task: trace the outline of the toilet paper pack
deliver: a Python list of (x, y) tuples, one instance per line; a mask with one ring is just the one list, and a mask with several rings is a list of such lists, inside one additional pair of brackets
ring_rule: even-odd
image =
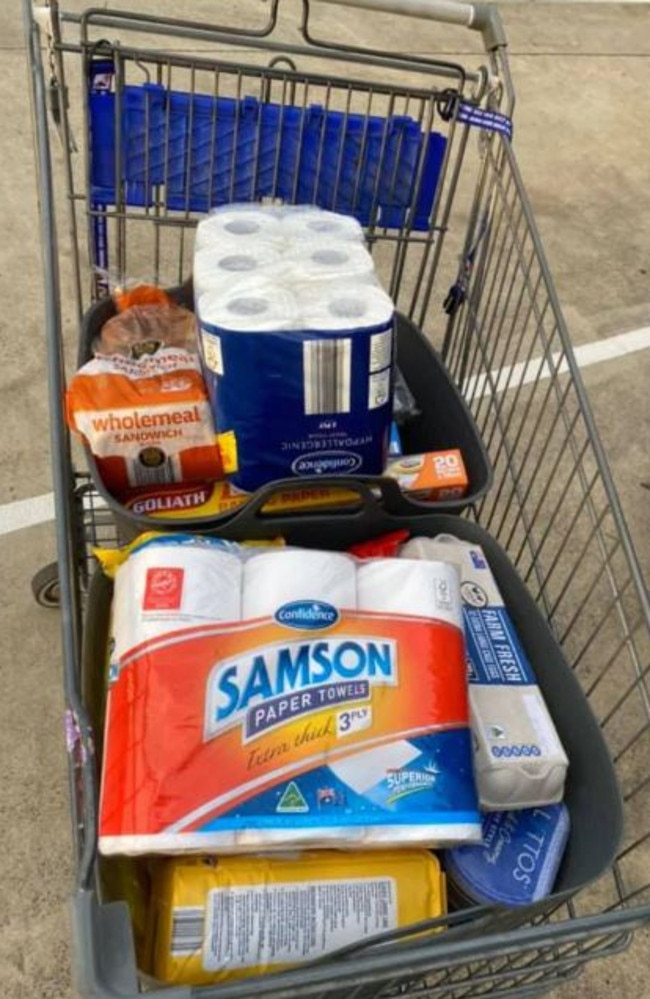
[[(135, 642), (115, 636), (122, 653), (109, 690), (98, 846), (104, 854), (177, 853), (219, 850), (247, 852), (300, 846), (365, 847), (476, 842), (481, 834), (474, 782), (458, 574), (452, 565), (426, 566), (394, 559), (359, 562), (343, 553), (279, 548), (241, 550), (240, 592), (225, 599), (223, 584), (201, 585), (201, 566), (187, 582), (201, 592), (198, 623), (180, 622), (177, 629)], [(214, 566), (223, 566), (226, 591), (236, 586), (230, 551), (214, 551)], [(170, 559), (162, 550), (158, 567)]]
[[(236, 456), (231, 480), (241, 490), (252, 491), (269, 481), (291, 477), (344, 474), (380, 475), (386, 461), (391, 418), (395, 345), (393, 302), (377, 282), (372, 255), (365, 249), (359, 224), (346, 216), (293, 206), (240, 211), (234, 206), (215, 212), (198, 226), (194, 265), (194, 290), (204, 374), (219, 433), (230, 434)], [(238, 237), (223, 234), (234, 227), (242, 230)]]
[(393, 303), (382, 289), (372, 284), (325, 280), (311, 282), (308, 295), (262, 277), (238, 283), (228, 294), (206, 293), (198, 301), (205, 376), (220, 434), (230, 433), (236, 443), (236, 471), (231, 478), (237, 487), (250, 492), (273, 479), (336, 474), (381, 474), (386, 462), (391, 415), (393, 361), (395, 348)]
[(403, 547), (401, 554), (409, 558), (454, 560), (460, 571), (470, 688), (471, 717), (475, 748), (475, 770), (481, 807), (491, 812), (548, 805), (562, 801), (568, 760), (522, 645), (515, 631), (481, 546), (461, 541), (451, 536), (442, 535), (435, 539), (414, 538)]

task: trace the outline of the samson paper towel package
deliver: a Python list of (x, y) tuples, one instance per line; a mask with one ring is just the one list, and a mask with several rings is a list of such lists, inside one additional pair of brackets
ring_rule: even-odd
[(481, 834), (474, 784), (458, 573), (453, 565), (393, 559), (359, 561), (343, 553), (286, 548), (246, 549), (226, 543), (167, 538), (158, 545), (154, 537), (122, 565), (116, 575), (113, 617), (114, 649), (108, 698), (98, 843), (103, 854), (178, 853), (217, 850), (232, 852), (307, 846), (347, 848), (476, 842)]
[(436, 538), (414, 538), (403, 547), (401, 554), (408, 559), (447, 559), (455, 562), (460, 571), (469, 676), (472, 727), (475, 743), (475, 769), (481, 807), (492, 812), (548, 805), (562, 801), (568, 761), (549, 712), (481, 547), (442, 534)]
[(277, 857), (176, 858), (157, 862), (154, 872), (149, 931), (154, 976), (162, 982), (197, 985), (283, 970), (317, 958), (345, 946), (424, 920), (436, 918), (446, 913), (445, 879), (436, 856), (425, 850), (378, 851), (342, 854), (334, 851), (304, 852)]
[(394, 348), (394, 305), (377, 283), (371, 255), (363, 244), (362, 230), (352, 218), (301, 206), (275, 208), (230, 206), (217, 210), (197, 227), (194, 263), (194, 292), (204, 372), (219, 433), (232, 436), (232, 482), (250, 492), (269, 481), (294, 476), (345, 474), (380, 474), (386, 462), (392, 407)]

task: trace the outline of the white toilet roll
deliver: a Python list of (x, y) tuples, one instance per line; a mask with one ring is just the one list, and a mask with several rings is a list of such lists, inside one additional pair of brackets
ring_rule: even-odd
[(463, 624), (459, 574), (456, 566), (443, 561), (428, 562), (413, 560), (388, 558), (371, 560), (360, 565), (357, 576), (357, 605), (359, 610), (373, 611), (394, 614), (414, 615), (446, 621), (462, 630)]
[(312, 330), (333, 331), (377, 328), (388, 329), (393, 325), (394, 307), (392, 300), (380, 287), (367, 283), (322, 280), (296, 291), (302, 328)]
[(363, 241), (363, 231), (357, 220), (352, 217), (324, 210), (314, 206), (285, 206), (282, 212), (282, 231), (287, 241), (304, 240), (311, 240), (321, 238), (341, 240)]
[(113, 605), (113, 634), (115, 641), (114, 657), (117, 662), (124, 659), (132, 649), (144, 642), (175, 630), (200, 625), (240, 620), (241, 614), (242, 565), (238, 556), (211, 546), (185, 543), (175, 544), (150, 544), (133, 554), (119, 569), (116, 575)]
[(219, 244), (203, 247), (194, 254), (193, 272), (194, 292), (196, 300), (206, 291), (229, 292), (241, 281), (254, 276), (271, 276), (276, 273), (279, 266), (283, 259), (283, 255), (276, 245), (271, 242), (256, 240), (238, 242), (229, 240)]
[(204, 248), (223, 245), (224, 239), (248, 244), (260, 239), (277, 241), (280, 245), (284, 240), (280, 216), (276, 209), (253, 204), (234, 204), (217, 209), (199, 223), (196, 230), (195, 243), (195, 253)]
[(349, 281), (362, 280), (367, 283), (376, 284), (373, 259), (369, 252), (360, 242), (329, 239), (317, 239), (294, 243), (288, 247), (286, 256), (287, 276), (292, 280), (300, 282), (311, 282), (326, 279)]
[(321, 601), (331, 604), (338, 610), (356, 608), (356, 567), (353, 559), (345, 554), (297, 549), (287, 549), (253, 555), (245, 563), (243, 577), (242, 617), (246, 619), (271, 616), (284, 604), (296, 601)]
[(206, 324), (228, 331), (255, 332), (288, 331), (297, 327), (298, 319), (298, 308), (293, 294), (285, 287), (280, 286), (269, 279), (260, 277), (250, 277), (239, 282), (229, 291), (218, 290), (205, 292), (198, 298), (197, 308), (200, 324)]

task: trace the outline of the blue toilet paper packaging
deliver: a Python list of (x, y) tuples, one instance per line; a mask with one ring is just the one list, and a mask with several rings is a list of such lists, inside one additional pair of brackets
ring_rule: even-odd
[(215, 268), (222, 275), (216, 279), (206, 271), (206, 245), (202, 241), (200, 279), (195, 292), (205, 377), (219, 434), (230, 439), (238, 470), (230, 477), (237, 487), (251, 492), (270, 480), (294, 477), (349, 474), (380, 475), (386, 462), (391, 421), (395, 340), (393, 302), (376, 282), (370, 255), (359, 241), (348, 238), (297, 241), (295, 234), (297, 215), (285, 208), (287, 223), (284, 248), (278, 235), (267, 254), (242, 238), (235, 247), (226, 242), (213, 248)]

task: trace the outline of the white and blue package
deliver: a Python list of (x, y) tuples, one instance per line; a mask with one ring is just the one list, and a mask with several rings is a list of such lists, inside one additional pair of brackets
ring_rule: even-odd
[(414, 538), (401, 549), (402, 557), (453, 561), (460, 571), (467, 656), (472, 725), (475, 748), (474, 764), (481, 807), (486, 811), (530, 808), (558, 803), (563, 797), (568, 760), (523, 647), (516, 633), (486, 558), (480, 546), (461, 541), (449, 535), (439, 535), (436, 539)]
[(389, 457), (400, 457), (403, 455), (402, 444), (398, 425), (394, 420), (391, 424), (389, 442)]
[[(294, 240), (295, 216), (285, 208), (286, 217), (294, 220), (287, 228), (282, 267), (278, 268), (275, 248), (268, 256), (272, 263), (267, 273), (259, 252), (250, 251), (254, 266), (236, 271), (231, 282), (211, 284), (205, 273), (205, 245), (201, 243), (201, 281), (196, 293), (204, 371), (218, 431), (235, 441), (237, 471), (230, 476), (237, 487), (250, 492), (269, 481), (296, 476), (351, 474), (381, 474), (387, 459), (392, 407), (394, 347), (394, 305), (375, 280), (370, 256), (359, 242), (342, 236), (338, 244), (330, 234), (321, 255), (306, 241), (307, 256), (302, 260)], [(247, 252), (244, 238), (237, 253)], [(342, 257), (351, 258), (347, 271)]]
[(524, 906), (544, 898), (552, 893), (570, 831), (569, 813), (564, 803), (539, 808), (485, 814), (482, 823), (483, 843), (479, 846), (461, 846), (445, 852), (444, 865), (449, 881), (450, 890), (470, 904), (498, 903), (508, 906)]

